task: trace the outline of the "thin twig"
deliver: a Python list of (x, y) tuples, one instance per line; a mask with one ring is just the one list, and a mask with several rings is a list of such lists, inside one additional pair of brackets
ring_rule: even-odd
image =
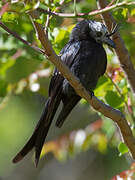
[(64, 4), (65, 0), (61, 0), (59, 4), (60, 4), (60, 6), (56, 8), (54, 12), (55, 12), (61, 9), (62, 5)]
[(113, 0), (105, 7), (108, 7), (112, 5), (113, 5), (113, 3), (117, 0)]
[(109, 78), (116, 89), (121, 97), (124, 98), (124, 97), (119, 88), (109, 75), (106, 71), (105, 75)]
[(76, 4), (76, 0), (74, 0), (74, 14), (76, 17), (77, 13)]
[[(117, 56), (121, 66), (126, 75), (130, 85), (133, 92), (133, 95), (135, 95), (135, 71), (134, 67), (130, 58), (130, 54), (128, 52), (127, 48), (126, 48), (124, 43), (118, 31), (113, 37), (113, 39), (115, 43), (117, 48), (115, 50)], [(112, 24), (112, 23), (115, 24), (117, 24), (116, 23), (111, 13), (106, 11), (106, 12), (101, 14), (102, 18), (109, 30), (110, 32)], [(107, 1), (105, 0), (98, 0), (98, 8), (101, 9), (107, 6)], [(124, 5), (135, 5), (135, 2), (131, 2), (127, 3), (125, 2), (121, 2), (123, 3), (117, 3), (114, 5), (118, 7), (119, 5), (124, 3)]]
[(0, 21), (0, 26), (7, 32), (13, 36), (17, 39), (22, 42), (26, 45), (32, 48), (38, 52), (42, 53), (43, 54), (44, 54), (44, 50), (41, 49), (33, 45), (19, 36), (17, 33), (9, 29), (5, 24)]
[(11, 96), (12, 92), (9, 92), (2, 100), (2, 102), (0, 104), (0, 110), (2, 110), (6, 105), (9, 100), (9, 99)]
[[(46, 35), (48, 36), (48, 31), (49, 21), (50, 15), (47, 15), (47, 17), (44, 30)], [(48, 8), (48, 11), (50, 11), (50, 8)]]
[(127, 2), (123, 1), (125, 2), (117, 3), (108, 7), (107, 5), (105, 8), (97, 10), (87, 13), (77, 13), (76, 15), (73, 13), (60, 13), (48, 11), (44, 9), (40, 8), (36, 9), (39, 11), (43, 13), (48, 14), (53, 16), (57, 16), (63, 18), (79, 18), (77, 17), (82, 18), (88, 18), (88, 17), (97, 15), (103, 13), (108, 12), (108, 11), (116, 9), (121, 7), (122, 8), (125, 6), (130, 6), (135, 5), (135, 2)]
[(116, 83), (114, 82), (107, 72), (105, 74), (110, 80), (116, 89), (118, 93), (124, 102), (125, 104), (129, 114), (130, 114), (128, 107), (128, 106), (127, 102), (126, 102), (124, 97)]

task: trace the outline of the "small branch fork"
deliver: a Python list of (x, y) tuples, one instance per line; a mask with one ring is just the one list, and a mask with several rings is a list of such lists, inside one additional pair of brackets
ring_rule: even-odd
[[(113, 5), (111, 3), (110, 5), (105, 7), (101, 9), (96, 10), (88, 13), (77, 13), (75, 8), (75, 12), (73, 13), (60, 13), (48, 11), (43, 9), (39, 8), (37, 10), (43, 13), (48, 14), (50, 15), (59, 17), (64, 18), (88, 18), (88, 17), (97, 15), (103, 13), (107, 12), (111, 10), (115, 10), (114, 9), (122, 7), (127, 6), (127, 7), (133, 5), (135, 6), (135, 2), (130, 2), (122, 1), (124, 2), (117, 3)], [(74, 2), (75, 4), (75, 1)]]
[(0, 21), (0, 26), (7, 32), (13, 36), (17, 39), (22, 42), (26, 45), (32, 48), (38, 52), (40, 52), (40, 53), (44, 54), (44, 50), (41, 49), (33, 45), (19, 36), (16, 32), (14, 32), (11, 30), (5, 25), (3, 25), (5, 24)]
[[(76, 77), (72, 74), (68, 68), (61, 60), (59, 56), (57, 56), (53, 49), (51, 44), (48, 39), (46, 34), (41, 24), (39, 24), (34, 20), (39, 18), (37, 10), (35, 10), (28, 13), (32, 22), (36, 32), (44, 50), (42, 50), (34, 46), (34, 49), (33, 46), (31, 44), (21, 38), (15, 33), (10, 30), (1, 22), (0, 21), (0, 26), (4, 29), (10, 34), (14, 36), (16, 38), (21, 41), (25, 44), (31, 47), (35, 50), (47, 56), (49, 61), (50, 61), (57, 67), (64, 77), (68, 80), (71, 85), (75, 90), (78, 95), (87, 100), (87, 101), (95, 110), (100, 112), (105, 116), (112, 119), (115, 123), (116, 122), (121, 131), (122, 135), (123, 138), (131, 153), (133, 158), (135, 159), (135, 140), (133, 136), (132, 132), (129, 126), (125, 117), (120, 111), (113, 108), (108, 105), (107, 105), (98, 99), (94, 96), (91, 97), (90, 95), (82, 85), (77, 77)], [(99, 10), (98, 14), (101, 13), (102, 10)], [(116, 6), (114, 7), (120, 7), (118, 6), (114, 5)], [(118, 5), (119, 4), (120, 6), (120, 3), (116, 4)], [(109, 7), (109, 8), (113, 6), (113, 5)]]

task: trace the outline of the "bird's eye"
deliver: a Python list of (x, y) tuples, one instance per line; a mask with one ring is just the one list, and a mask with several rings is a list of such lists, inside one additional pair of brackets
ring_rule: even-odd
[(102, 32), (98, 32), (96, 33), (97, 37), (101, 37), (102, 36)]

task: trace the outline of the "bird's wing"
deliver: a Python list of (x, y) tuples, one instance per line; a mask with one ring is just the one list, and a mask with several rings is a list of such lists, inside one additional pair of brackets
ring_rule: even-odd
[(101, 59), (97, 61), (97, 73), (99, 77), (103, 75), (104, 75), (104, 74), (106, 70), (107, 62), (107, 57), (106, 53), (104, 49), (102, 49), (99, 53), (100, 57), (97, 59)]
[[(75, 58), (79, 51), (81, 42), (79, 41), (74, 42), (70, 41), (61, 51), (60, 53), (61, 57), (61, 59), (70, 69), (73, 64), (75, 59)], [(64, 121), (70, 112), (80, 99), (81, 98), (77, 95), (76, 94), (74, 98), (72, 97), (70, 97), (70, 98), (63, 95), (62, 98), (63, 103), (63, 107), (60, 114), (56, 124), (56, 126), (61, 127)], [(61, 79), (61, 80), (63, 84), (64, 76), (63, 78), (57, 68), (55, 68), (52, 79), (51, 80), (49, 88), (49, 96), (51, 97), (54, 91), (55, 87), (58, 82), (58, 78), (61, 76), (63, 79)]]
[(56, 122), (56, 126), (60, 128), (63, 124), (65, 120), (75, 106), (79, 101), (80, 101), (81, 97), (77, 95), (73, 95), (75, 96), (67, 97), (69, 96), (65, 97), (65, 99), (64, 100), (62, 109), (58, 117)]
[[(82, 42), (78, 41), (75, 42), (69, 41), (69, 43), (62, 49), (60, 53), (61, 59), (69, 68), (71, 67), (74, 61), (75, 57), (77, 54), (80, 48), (80, 43)], [(61, 74), (60, 73), (57, 68), (55, 68), (53, 74), (53, 75), (50, 82), (49, 90), (49, 94), (50, 98), (53, 93), (55, 86), (60, 79)], [(65, 78), (61, 78), (61, 81), (65, 80), (63, 79)]]

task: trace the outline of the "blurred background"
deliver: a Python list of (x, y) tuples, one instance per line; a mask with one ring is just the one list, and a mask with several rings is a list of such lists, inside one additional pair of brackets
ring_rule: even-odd
[[(121, 139), (119, 130), (113, 122), (99, 113), (95, 112), (85, 100), (81, 100), (69, 116), (61, 129), (55, 127), (55, 121), (61, 107), (59, 109), (48, 134), (42, 153), (41, 159), (37, 168), (34, 166), (34, 154), (32, 150), (22, 161), (16, 164), (12, 164), (12, 159), (23, 146), (31, 135), (35, 126), (39, 119), (45, 102), (48, 96), (48, 88), (54, 66), (45, 59), (45, 57), (20, 42), (6, 32), (0, 26), (0, 180), (63, 180), (90, 180), (108, 180), (117, 174), (129, 168), (132, 162), (129, 154), (121, 155), (127, 152), (126, 148), (120, 150), (119, 146)], [(105, 46), (108, 57), (108, 65), (107, 72), (111, 78), (105, 75), (100, 79), (94, 94), (100, 99), (114, 107), (119, 109), (125, 113), (131, 123), (135, 111), (132, 106), (134, 102), (132, 97), (131, 90), (123, 72), (120, 67), (114, 52)], [(0, 12), (4, 11), (1, 17), (1, 21), (8, 27), (19, 34), (23, 38), (41, 48), (41, 45), (36, 36), (29, 18), (26, 13), (27, 8), (32, 8), (35, 4), (25, 8), (18, 1), (10, 6), (10, 10), (6, 10), (5, 5), (8, 1), (0, 1)], [(81, 18), (55, 18), (50, 15), (48, 27), (48, 36), (57, 54), (68, 41), (69, 35), (76, 22), (81, 20)], [(128, 49), (134, 64), (135, 62), (134, 46), (135, 34), (135, 18), (133, 9), (122, 8), (112, 12), (115, 18), (117, 23), (121, 23), (120, 33)], [(74, 11), (74, 2), (69, 0), (61, 1), (49, 1), (41, 2), (40, 7), (63, 13)], [(92, 0), (83, 1), (79, 0), (76, 5), (77, 12), (86, 13), (96, 9), (96, 2)], [(47, 15), (41, 13), (40, 21), (44, 26), (47, 19)], [(115, 83), (121, 91), (122, 97), (114, 86)], [(101, 21), (100, 15), (91, 18)], [(128, 112), (124, 108), (128, 108)], [(132, 111), (131, 115), (129, 111)]]

